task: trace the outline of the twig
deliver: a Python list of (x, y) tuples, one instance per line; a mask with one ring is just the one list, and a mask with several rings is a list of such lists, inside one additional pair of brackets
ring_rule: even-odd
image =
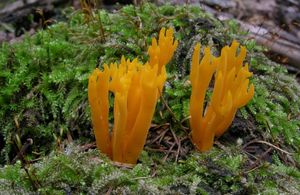
[(172, 110), (169, 106), (159, 90), (159, 92), (161, 99), (163, 103), (164, 104), (171, 115), (173, 120), (174, 120), (175, 123), (179, 124), (181, 128), (184, 132), (188, 134), (188, 132), (186, 130), (190, 129), (182, 125), (182, 124), (184, 121), (189, 119), (190, 117), (190, 116), (185, 118), (181, 121), (179, 121), (176, 117), (176, 116)]
[(175, 158), (175, 162), (177, 162), (181, 147), (181, 144), (180, 139), (179, 141), (176, 135), (170, 126), (170, 130), (173, 136), (178, 147), (177, 150)]
[(263, 166), (263, 164), (260, 165), (255, 167), (247, 171), (244, 172), (247, 174)]
[(155, 138), (155, 139), (150, 142), (150, 144), (152, 144), (158, 140), (159, 140), (158, 143), (160, 143), (166, 133), (169, 129), (168, 128), (166, 129), (161, 133), (160, 134), (160, 135)]
[(36, 190), (37, 191), (41, 185), (40, 184), (38, 181), (36, 175), (35, 178), (37, 179), (33, 180), (29, 172), (27, 167), (26, 166), (26, 165), (21, 166), (23, 167), (29, 179), (33, 186), (34, 190)]
[(177, 123), (179, 123), (179, 122), (176, 117), (176, 116), (172, 110), (169, 106), (161, 93), (161, 92), (162, 91), (158, 90), (162, 101), (163, 103), (166, 107), (169, 112), (172, 116), (173, 120)]
[(165, 162), (168, 156), (171, 152), (176, 143), (173, 143), (167, 152), (166, 156), (163, 158), (163, 162)]
[(247, 146), (252, 144), (254, 143), (258, 143), (265, 144), (274, 148), (277, 150), (278, 150), (288, 155), (292, 155), (293, 153), (288, 152), (270, 143), (265, 141), (259, 140), (254, 140), (249, 142), (243, 146), (243, 149), (247, 147)]
[(251, 166), (250, 170), (255, 170), (255, 167), (260, 167), (261, 163), (260, 163), (263, 158), (271, 151), (272, 151), (272, 148), (268, 148), (268, 150), (263, 153), (260, 157), (261, 158), (257, 158), (253, 165)]
[(24, 144), (19, 152), (11, 162), (11, 164), (15, 164), (18, 159), (22, 159), (24, 154), (25, 154), (25, 153), (29, 146), (33, 144), (33, 140), (30, 138), (28, 138), (25, 144)]
[(22, 147), (17, 155), (11, 162), (11, 164), (15, 164), (18, 159), (22, 160), (22, 167), (25, 171), (28, 177), (28, 178), (32, 184), (34, 190), (38, 190), (41, 185), (34, 174), (35, 178), (36, 179), (33, 179), (26, 166), (27, 166), (28, 162), (24, 157), (24, 155), (29, 146), (33, 144), (33, 140), (30, 138), (28, 138), (26, 142)]
[[(165, 153), (169, 151), (165, 149), (157, 149), (153, 148), (145, 147), (145, 150), (148, 151), (160, 152)], [(175, 153), (175, 151), (170, 151), (170, 153)]]
[[(245, 151), (243, 152), (250, 156), (256, 160), (259, 158), (257, 157), (256, 156), (252, 154), (247, 151)], [(255, 163), (253, 161), (250, 163)]]

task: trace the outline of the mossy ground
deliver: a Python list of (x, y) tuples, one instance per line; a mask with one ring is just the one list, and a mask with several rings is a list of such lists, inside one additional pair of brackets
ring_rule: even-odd
[[(263, 49), (250, 40), (246, 38), (246, 32), (241, 32), (234, 21), (220, 22), (197, 7), (189, 6), (175, 6), (167, 5), (159, 7), (145, 3), (139, 7), (127, 6), (113, 14), (99, 9), (93, 13), (76, 11), (67, 8), (65, 12), (69, 22), (59, 22), (45, 30), (37, 32), (34, 36), (25, 38), (21, 43), (11, 45), (4, 43), (0, 49), (0, 118), (0, 136), (1, 162), (4, 166), (0, 171), (0, 188), (2, 192), (13, 193), (38, 192), (42, 194), (90, 193), (95, 194), (110, 192), (114, 193), (153, 194), (165, 193), (202, 194), (228, 193), (233, 194), (282, 193), (295, 194), (299, 193), (300, 134), (300, 88), (293, 76), (288, 74), (285, 68), (268, 60), (262, 53)], [(144, 62), (147, 58), (146, 52), (152, 36), (156, 36), (161, 27), (173, 26), (180, 44), (173, 59), (168, 66), (168, 79), (162, 99), (158, 103), (153, 122), (145, 149), (141, 156), (138, 165), (131, 169), (117, 167), (95, 149), (86, 149), (87, 144), (94, 141), (90, 120), (90, 113), (87, 101), (87, 77), (95, 67), (102, 67), (103, 63), (118, 61), (122, 55), (131, 58), (137, 57)], [(255, 86), (255, 97), (245, 108), (241, 109), (228, 132), (216, 142), (214, 149), (208, 153), (200, 154), (195, 151), (188, 138), (188, 105), (191, 87), (188, 78), (192, 46), (197, 42), (211, 46), (216, 54), (225, 44), (230, 44), (233, 39), (239, 40), (248, 50), (247, 60), (254, 74), (252, 81)], [(16, 158), (28, 138), (34, 140), (25, 153)]]

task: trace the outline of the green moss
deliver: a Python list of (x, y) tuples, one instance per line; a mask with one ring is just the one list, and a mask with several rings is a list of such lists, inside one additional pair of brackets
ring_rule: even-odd
[[(285, 69), (277, 65), (271, 66), (264, 65), (266, 58), (256, 57), (252, 57), (251, 63), (254, 70), (257, 71), (257, 76), (253, 79), (256, 89), (255, 98), (246, 106), (259, 124), (260, 130), (269, 132), (269, 134), (264, 132), (264, 137), (280, 142), (283, 138), (286, 143), (291, 145), (297, 151), (299, 151), (300, 142), (299, 133), (300, 119), (299, 121), (300, 105), (299, 97), (300, 93), (300, 89), (299, 85), (295, 79), (287, 74)], [(261, 69), (262, 65), (266, 68)]]
[(80, 147), (71, 144), (64, 153), (58, 152), (54, 152), (43, 160), (28, 167), (29, 173), (31, 180), (21, 167), (19, 161), (17, 164), (4, 167), (0, 171), (0, 188), (5, 191), (10, 186), (12, 191), (21, 190), (25, 192), (30, 192), (34, 189), (30, 186), (33, 177), (39, 185), (39, 193), (62, 193), (66, 192), (79, 193), (104, 193), (110, 190), (115, 193), (119, 192), (142, 193), (173, 193), (179, 191), (183, 193), (192, 193), (197, 192), (202, 194), (219, 193), (246, 193), (253, 194), (259, 192), (263, 193), (274, 192), (279, 193), (288, 190), (287, 192), (296, 192), (300, 188), (296, 186), (299, 178), (299, 170), (279, 164), (261, 166), (261, 167), (244, 173), (244, 160), (246, 156), (240, 154), (238, 157), (225, 154), (232, 154), (234, 149), (226, 152), (221, 150), (215, 149), (205, 154), (192, 153), (188, 158), (177, 163), (167, 163), (159, 164), (154, 167), (150, 165), (140, 164), (131, 169), (117, 167), (113, 165), (106, 157), (99, 155), (97, 150), (90, 150), (86, 152), (81, 151)]

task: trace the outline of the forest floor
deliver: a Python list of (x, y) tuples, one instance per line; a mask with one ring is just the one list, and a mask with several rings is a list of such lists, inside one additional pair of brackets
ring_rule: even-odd
[[(257, 1), (226, 1), (208, 0), (195, 3), (191, 0), (189, 6), (180, 1), (173, 1), (181, 6), (163, 5), (159, 7), (144, 2), (139, 6), (107, 6), (108, 10), (83, 10), (77, 1), (58, 1), (54, 0), (8, 1), (0, 3), (0, 41), (2, 45), (0, 49), (0, 118), (0, 161), (3, 166), (0, 170), (0, 190), (9, 194), (37, 192), (43, 194), (89, 193), (94, 194), (118, 194), (122, 193), (145, 194), (177, 193), (182, 194), (244, 194), (273, 193), (299, 194), (300, 174), (300, 87), (296, 80), (299, 71), (298, 52), (299, 43), (297, 1), (289, 0), (284, 2), (268, 0), (261, 4)], [(140, 157), (137, 165), (133, 168), (113, 164), (96, 149), (90, 118), (90, 112), (87, 100), (87, 79), (92, 70), (106, 62), (118, 61), (122, 54), (130, 58), (138, 56), (142, 59), (146, 59), (146, 52), (151, 37), (156, 36), (160, 28), (165, 26), (173, 26), (180, 43), (168, 70), (168, 81), (165, 87), (163, 98), (158, 104), (145, 148)], [(252, 101), (238, 112), (228, 132), (215, 141), (214, 148), (209, 152), (203, 154), (196, 152), (190, 141), (188, 123), (188, 105), (191, 89), (188, 78), (192, 46), (197, 42), (210, 45), (217, 51), (234, 39), (239, 40), (248, 50), (247, 59), (254, 74), (252, 82), (255, 86), (255, 95)], [(283, 44), (293, 50), (283, 52), (273, 45)], [(274, 17), (287, 8), (289, 12), (278, 20)], [(268, 51), (259, 44), (269, 47)], [(165, 4), (161, 0), (156, 4)], [(78, 9), (70, 8), (71, 4)]]

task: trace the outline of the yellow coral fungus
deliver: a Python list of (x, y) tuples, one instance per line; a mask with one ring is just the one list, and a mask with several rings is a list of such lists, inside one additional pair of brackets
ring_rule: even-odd
[[(154, 45), (149, 47), (150, 63), (142, 64), (136, 58), (132, 61), (126, 59), (122, 57), (120, 64), (116, 64), (104, 65), (103, 72), (96, 68), (89, 78), (88, 96), (92, 114), (92, 121), (98, 149), (109, 156), (113, 161), (131, 164), (135, 164), (145, 143), (147, 135), (155, 109), (157, 100), (159, 96), (159, 92), (162, 88), (166, 79), (166, 73), (165, 66), (171, 58), (177, 45), (177, 41), (173, 42), (173, 31), (170, 29), (166, 30), (162, 29), (159, 36), (158, 45), (155, 38), (153, 38)], [(112, 130), (109, 130), (108, 119), (109, 106), (108, 97), (110, 91), (114, 96), (114, 125)]]
[[(252, 98), (254, 94), (254, 88), (253, 84), (249, 85), (249, 77), (253, 75), (248, 68), (248, 63), (244, 67), (243, 64), (246, 54), (246, 48), (241, 45), (239, 55), (236, 54), (240, 44), (236, 41), (233, 41), (230, 47), (226, 46), (222, 49), (220, 57), (215, 57), (211, 55), (210, 48), (204, 48), (204, 55), (200, 63), (200, 44), (197, 44), (194, 49), (190, 78), (192, 86), (192, 92), (190, 100), (190, 124), (192, 132), (192, 140), (199, 151), (207, 151), (212, 147), (214, 138), (216, 136), (220, 136), (228, 129), (234, 118), (237, 109), (247, 104)], [(205, 103), (205, 94), (214, 75), (214, 87), (211, 98), (206, 107), (204, 107)]]
[(164, 83), (166, 79), (166, 72), (165, 65), (169, 62), (172, 57), (174, 52), (178, 45), (178, 41), (174, 40), (173, 33), (173, 29), (171, 28), (167, 29), (163, 28), (160, 30), (158, 42), (155, 38), (152, 38), (152, 44), (148, 49), (149, 60), (149, 64), (153, 67), (153, 66), (158, 65), (158, 74), (160, 74), (163, 76), (161, 81), (160, 90), (161, 92)]

